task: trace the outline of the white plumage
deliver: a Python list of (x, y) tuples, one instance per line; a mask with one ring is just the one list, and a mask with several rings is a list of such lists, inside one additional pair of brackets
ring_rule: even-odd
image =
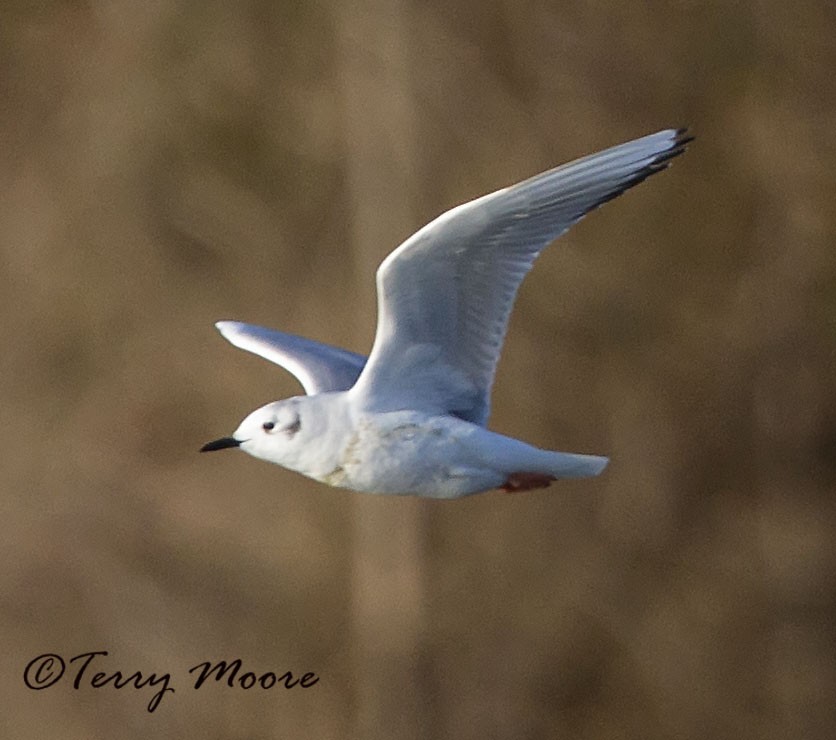
[(598, 475), (607, 463), (607, 458), (542, 450), (487, 430), (491, 389), (510, 314), (518, 287), (542, 250), (593, 209), (665, 167), (690, 141), (685, 130), (671, 128), (580, 159), (447, 211), (417, 232), (385, 258), (377, 272), (378, 326), (369, 358), (304, 338), (236, 322), (218, 322), (217, 327), (230, 342), (285, 367), (299, 379), (308, 395), (271, 403), (251, 413), (231, 436), (205, 445), (203, 451), (239, 446), (246, 452), (333, 485), (369, 492), (453, 498), (499, 487), (514, 491), (545, 486), (553, 479)]

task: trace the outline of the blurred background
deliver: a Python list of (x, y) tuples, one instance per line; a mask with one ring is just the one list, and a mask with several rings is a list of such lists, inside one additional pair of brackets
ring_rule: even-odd
[[(4, 737), (407, 738), (824, 738), (833, 736), (836, 477), (836, 255), (834, 251), (836, 11), (826, 0), (717, 2), (360, 2), (349, 4), (195, 0), (8, 2), (0, 7), (0, 404), (2, 419), (0, 619)], [(520, 292), (497, 378), (491, 428), (547, 448), (607, 454), (613, 459), (604, 476), (516, 496), (493, 493), (453, 502), (377, 497), (331, 489), (238, 453), (196, 454), (203, 442), (228, 434), (257, 405), (302, 391), (291, 375), (227, 344), (212, 327), (219, 318), (251, 321), (368, 353), (375, 322), (374, 269), (392, 248), (440, 211), (570, 159), (669, 126), (690, 125), (698, 140), (668, 170), (596, 212), (544, 254)], [(50, 651), (68, 658), (93, 650), (110, 651), (91, 670), (171, 674), (175, 690), (149, 715), (152, 689), (71, 687), (72, 672), (49, 690), (29, 691), (21, 678), (28, 660)], [(191, 688), (187, 670), (200, 661), (236, 658), (254, 673), (315, 672), (321, 680), (311, 689)]]

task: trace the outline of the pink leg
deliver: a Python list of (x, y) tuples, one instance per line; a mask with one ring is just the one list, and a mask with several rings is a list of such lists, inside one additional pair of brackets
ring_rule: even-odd
[(509, 475), (507, 481), (499, 489), (507, 493), (513, 493), (548, 487), (556, 478), (547, 474), (524, 472), (517, 472)]

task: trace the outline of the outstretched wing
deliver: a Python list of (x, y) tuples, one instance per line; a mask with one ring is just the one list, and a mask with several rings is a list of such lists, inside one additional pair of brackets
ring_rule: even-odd
[(363, 369), (367, 357), (291, 334), (234, 321), (220, 321), (215, 324), (220, 333), (235, 346), (254, 353), (283, 367), (297, 378), (308, 395), (331, 391), (344, 391), (352, 387)]
[(378, 321), (374, 347), (352, 393), (360, 407), (379, 412), (407, 408), (434, 413), (449, 413), (484, 426), (490, 410), (490, 392), (510, 313), (519, 285), (541, 251), (591, 210), (666, 167), (670, 159), (683, 152), (689, 138), (684, 129), (659, 132), (571, 162), (448, 211), (414, 234), (384, 260), (377, 272)]

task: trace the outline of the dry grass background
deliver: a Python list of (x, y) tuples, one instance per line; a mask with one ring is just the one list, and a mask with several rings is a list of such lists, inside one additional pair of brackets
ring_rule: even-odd
[[(184, 0), (8, 2), (0, 8), (0, 275), (2, 499), (0, 728), (4, 737), (405, 738), (832, 738), (836, 681), (834, 651), (836, 427), (836, 253), (834, 249), (836, 12), (825, 0), (722, 2), (362, 2), (352, 5)], [(494, 493), (452, 503), (373, 498), (326, 488), (239, 454), (197, 455), (201, 443), (232, 431), (246, 411), (299, 390), (291, 376), (227, 345), (211, 327), (217, 318), (245, 319), (368, 352), (374, 325), (373, 268), (401, 238), (454, 204), (585, 153), (670, 125), (690, 124), (699, 139), (672, 169), (596, 213), (544, 255), (521, 291), (499, 372), (491, 427), (547, 447), (610, 454), (605, 476), (513, 498)], [(38, 653), (104, 650), (103, 670), (172, 672), (176, 692), (148, 715), (149, 689), (25, 689), (22, 667)], [(316, 671), (318, 686), (289, 692), (188, 687), (186, 669), (199, 661), (236, 657), (252, 670)]]

